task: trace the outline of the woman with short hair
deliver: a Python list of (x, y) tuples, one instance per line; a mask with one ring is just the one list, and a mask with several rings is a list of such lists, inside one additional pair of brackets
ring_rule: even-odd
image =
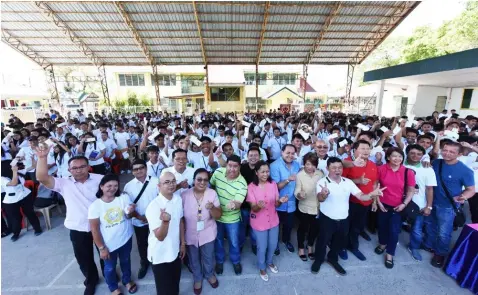
[(116, 271), (116, 265), (119, 257), (122, 274), (121, 281), (130, 294), (136, 293), (137, 289), (136, 285), (131, 279), (131, 262), (130, 255), (132, 247), (132, 241), (133, 229), (131, 219), (132, 215), (135, 210), (135, 205), (130, 203), (130, 198), (126, 195), (120, 195), (119, 188), (119, 179), (117, 175), (108, 174), (104, 176), (100, 182), (96, 195), (98, 199), (91, 204), (88, 211), (88, 217), (94, 241), (100, 252), (100, 258), (104, 260), (104, 274), (105, 280), (112, 295), (117, 295), (122, 293), (118, 286)]

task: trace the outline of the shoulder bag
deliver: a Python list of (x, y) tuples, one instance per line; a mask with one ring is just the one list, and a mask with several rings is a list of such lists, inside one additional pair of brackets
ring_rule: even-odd
[(138, 195), (133, 202), (135, 205), (138, 202), (142, 195), (149, 183), (149, 179), (144, 182), (146, 183), (144, 183), (142, 188)]
[[(412, 200), (410, 200), (410, 201), (400, 213), (401, 213), (402, 219), (407, 220), (411, 223), (413, 223), (416, 218), (420, 213), (420, 209), (418, 205)], [(403, 197), (402, 201), (405, 202), (406, 198), (407, 198), (407, 186), (408, 174), (409, 168), (405, 168), (404, 186)]]
[(439, 166), (439, 173), (438, 178), (447, 198), (450, 202), (452, 205), (453, 210), (454, 208), (455, 214), (454, 224), (458, 227), (463, 227), (466, 223), (466, 217), (461, 206), (457, 207), (453, 198), (445, 185), (443, 181), (442, 176), (443, 159), (440, 159)]

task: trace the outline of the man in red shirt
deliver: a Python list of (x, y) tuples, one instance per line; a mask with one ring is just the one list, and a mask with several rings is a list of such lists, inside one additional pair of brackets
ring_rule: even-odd
[[(362, 167), (355, 166), (350, 168), (343, 168), (343, 176), (352, 180), (365, 195), (373, 191), (377, 184), (378, 178), (378, 173), (377, 166), (372, 161), (368, 160), (371, 152), (371, 147), (370, 143), (364, 140), (359, 140), (353, 144), (353, 158), (349, 157), (344, 161), (353, 161), (360, 156), (366, 163), (366, 165)], [(359, 245), (358, 238), (361, 232), (364, 230), (367, 218), (367, 213), (373, 200), (366, 201), (362, 201), (351, 195), (350, 197), (349, 216), (349, 221), (348, 250), (354, 254), (359, 259), (363, 261), (367, 259), (359, 250)], [(344, 260), (348, 258), (345, 248), (340, 254), (340, 257)]]

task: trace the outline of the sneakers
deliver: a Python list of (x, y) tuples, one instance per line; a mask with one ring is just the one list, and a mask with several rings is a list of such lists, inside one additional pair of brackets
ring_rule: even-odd
[(215, 269), (216, 274), (221, 275), (223, 274), (223, 265), (222, 263), (220, 264), (216, 264)]
[(275, 256), (279, 256), (280, 254), (280, 250), (278, 246), (277, 245), (276, 251), (275, 249), (274, 254)]
[(435, 254), (432, 259), (431, 261), (431, 265), (437, 268), (442, 268), (444, 264), (445, 258), (444, 256), (437, 255)]
[(359, 260), (364, 261), (366, 260), (366, 258), (362, 252), (357, 249), (358, 250), (350, 250), (351, 253), (355, 255), (353, 256), (356, 256)]
[(293, 246), (290, 242), (285, 242), (284, 244), (286, 247), (289, 253), (291, 253), (295, 252), (295, 250)]
[(314, 262), (311, 267), (311, 271), (313, 274), (317, 274), (320, 271), (321, 263), (317, 262), (319, 261), (314, 261)]
[(328, 263), (334, 268), (337, 273), (343, 276), (345, 276), (347, 273), (346, 272), (341, 266), (338, 262), (335, 262), (327, 260)]
[(360, 234), (361, 237), (367, 241), (371, 241), (371, 238), (365, 231), (361, 231)]
[(34, 234), (36, 236), (38, 236), (42, 234), (44, 232), (40, 229), (39, 231), (35, 231)]
[(253, 254), (257, 256), (257, 246), (255, 245), (253, 245), (251, 246)]
[(343, 249), (344, 250), (340, 250), (338, 253), (339, 257), (343, 260), (347, 260), (348, 258), (347, 250)]
[(412, 256), (415, 261), (422, 261), (422, 257), (418, 249), (411, 249), (409, 245), (407, 248), (409, 252), (410, 252)]
[(234, 264), (233, 266), (235, 274), (238, 275), (242, 274), (242, 266), (239, 262), (238, 264)]

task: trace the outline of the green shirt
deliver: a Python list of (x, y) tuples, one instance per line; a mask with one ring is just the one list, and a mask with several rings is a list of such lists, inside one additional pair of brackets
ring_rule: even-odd
[(240, 209), (234, 210), (230, 210), (225, 206), (232, 200), (242, 203), (245, 199), (247, 192), (247, 185), (245, 180), (243, 176), (239, 175), (236, 179), (232, 180), (228, 180), (226, 177), (226, 168), (218, 168), (214, 173), (210, 181), (211, 185), (215, 187), (216, 192), (218, 196), (222, 211), (222, 217), (217, 221), (224, 223), (232, 223), (239, 222), (241, 217)]

